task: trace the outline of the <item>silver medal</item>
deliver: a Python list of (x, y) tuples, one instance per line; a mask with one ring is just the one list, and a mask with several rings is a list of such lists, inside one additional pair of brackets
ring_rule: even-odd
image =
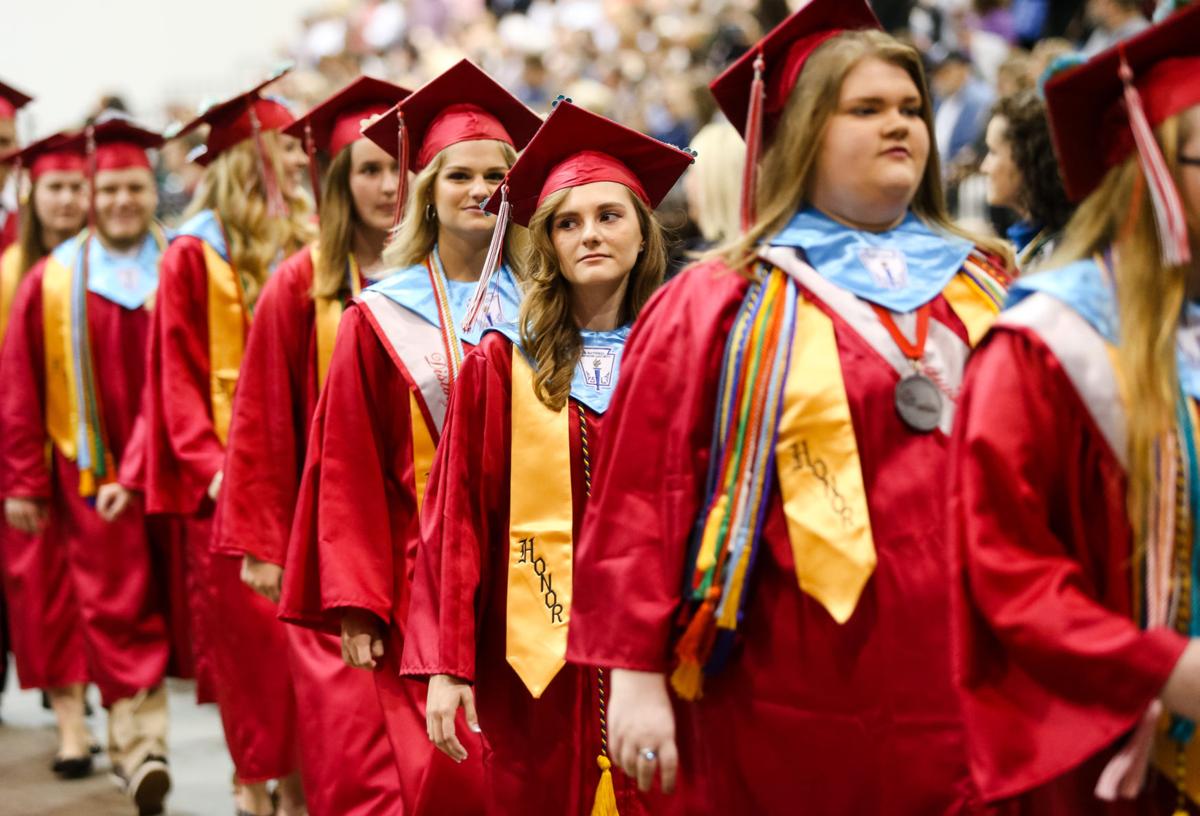
[(926, 433), (933, 431), (939, 425), (943, 407), (942, 394), (932, 380), (920, 373), (915, 373), (901, 379), (895, 388), (894, 399), (897, 412), (904, 423), (917, 432)]

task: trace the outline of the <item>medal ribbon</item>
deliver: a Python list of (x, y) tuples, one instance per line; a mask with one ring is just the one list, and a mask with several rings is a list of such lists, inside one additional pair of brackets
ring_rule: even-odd
[(532, 370), (520, 350), (514, 346), (512, 355), (510, 509), (506, 604), (506, 659), (534, 698), (539, 698), (565, 663), (572, 590), (573, 508), (569, 413), (569, 405), (556, 412), (545, 406), (535, 393)]
[(914, 363), (914, 367), (919, 371), (919, 366), (923, 357), (928, 336), (931, 306), (928, 302), (917, 310), (917, 321), (915, 342), (910, 342), (897, 325), (890, 311), (876, 304), (870, 303), (872, 308), (897, 345), (907, 358)]

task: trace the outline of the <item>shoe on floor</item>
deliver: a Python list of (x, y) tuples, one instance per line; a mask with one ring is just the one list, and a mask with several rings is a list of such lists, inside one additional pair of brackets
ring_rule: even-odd
[(52, 771), (61, 778), (69, 780), (86, 778), (91, 775), (93, 768), (93, 759), (90, 753), (81, 757), (55, 757), (52, 766)]
[(165, 812), (164, 805), (165, 799), (171, 788), (171, 779), (166, 760), (156, 757), (150, 757), (142, 763), (130, 776), (126, 785), (126, 791), (137, 807), (139, 816), (156, 816)]

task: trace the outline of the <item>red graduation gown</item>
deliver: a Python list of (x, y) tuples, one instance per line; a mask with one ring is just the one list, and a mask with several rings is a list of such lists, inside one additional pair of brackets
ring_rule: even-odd
[[(939, 431), (918, 435), (904, 427), (893, 406), (895, 371), (834, 312), (832, 318), (860, 457), (878, 564), (852, 617), (842, 625), (799, 589), (777, 482), (773, 486), (738, 645), (723, 671), (705, 680), (703, 699), (684, 707), (697, 740), (679, 746), (694, 772), (684, 776), (692, 812), (717, 814), (792, 813), (801, 805), (813, 814), (939, 814), (968, 812), (974, 797), (967, 771), (961, 717), (950, 679), (947, 582), (942, 493), (948, 439)], [(581, 663), (669, 673), (686, 554), (703, 497), (720, 369), (728, 333), (749, 283), (717, 264), (693, 266), (668, 284), (643, 311), (626, 345), (617, 392), (596, 456), (596, 477), (576, 561), (576, 586), (568, 658)], [(966, 340), (966, 330), (940, 295), (932, 301), (932, 316)]]
[(1106, 806), (1092, 794), (1101, 769), (1163, 687), (1186, 642), (1182, 635), (1165, 629), (1143, 631), (1131, 620), (1131, 530), (1126, 512), (1125, 473), (1057, 358), (1032, 330), (998, 326), (969, 364), (954, 441), (950, 489), (951, 527), (955, 556), (955, 670), (962, 693), (972, 771), (986, 800), (1000, 802), (1000, 812), (1027, 814), (1154, 813), (1158, 797), (1173, 803), (1173, 788), (1153, 775), (1151, 789), (1138, 801)]
[[(42, 299), (43, 261), (31, 269), (18, 291), (4, 348), (3, 368), (6, 385), (0, 398), (0, 420), (4, 428), (0, 450), (4, 460), (2, 493), (7, 496), (42, 498), (50, 502), (50, 520), (42, 544), (66, 553), (66, 574), (77, 599), (90, 679), (98, 686), (105, 706), (162, 682), (169, 652), (164, 621), (153, 589), (147, 525), (141, 506), (135, 504), (114, 522), (106, 523), (78, 493), (78, 469), (55, 449), (47, 460), (45, 414), (45, 340)], [(150, 316), (145, 309), (128, 310), (89, 291), (87, 309), (97, 389), (107, 438), (115, 462), (119, 462), (132, 432), (145, 375), (144, 351)]]
[[(401, 672), (417, 676), (449, 674), (472, 682), (485, 743), (484, 764), (489, 813), (590, 814), (600, 774), (596, 760), (600, 752), (600, 716), (596, 669), (566, 664), (536, 700), (505, 660), (508, 561), (511, 429), (512, 344), (506, 336), (492, 331), (464, 361), (450, 405), (422, 516), (422, 541), (416, 562), (408, 630)], [(577, 538), (586, 496), (581, 452), (578, 408), (573, 401), (568, 404), (571, 446), (574, 533)], [(620, 814), (668, 813), (668, 802), (639, 798), (635, 783), (614, 767), (614, 782)], [(590, 443), (602, 437), (601, 416), (585, 408)]]
[(409, 578), (419, 536), (413, 458), (410, 379), (389, 354), (361, 304), (352, 301), (342, 317), (324, 389), (315, 410), (284, 575), (284, 589), (280, 614), (287, 620), (337, 633), (344, 609), (359, 609), (372, 613), (386, 625), (385, 656), (374, 676), (400, 781), (405, 814), (472, 814), (481, 811), (480, 747), (469, 735), (465, 743), (471, 758), (459, 766), (432, 746), (426, 733), (423, 683), (399, 676), (399, 659), (405, 636), (409, 597)]
[(227, 742), (239, 781), (249, 783), (287, 776), (296, 770), (295, 707), (289, 673), (280, 669), (288, 659), (283, 631), (276, 621), (274, 606), (240, 583), (240, 559), (212, 552), (213, 527), (220, 514), (205, 494), (213, 477), (224, 465), (225, 452), (213, 426), (210, 400), (207, 299), (207, 273), (201, 240), (191, 236), (177, 236), (163, 255), (149, 350), (149, 382), (143, 406), (146, 425), (145, 482), (149, 512), (174, 514), (188, 519), (184, 529), (194, 618), (193, 637), (199, 673), (211, 670)]
[[(241, 370), (231, 426), (223, 488), (224, 502), (218, 550), (239, 556), (246, 553), (278, 565), (284, 564), (310, 424), (318, 396), (314, 299), (311, 295), (313, 272), (311, 252), (307, 247), (281, 264), (264, 287), (258, 302)], [(299, 716), (301, 764), (308, 807), (313, 816), (348, 816), (398, 812), (401, 807), (397, 774), (373, 680), (368, 673), (345, 666), (338, 635), (282, 624), (285, 631)]]

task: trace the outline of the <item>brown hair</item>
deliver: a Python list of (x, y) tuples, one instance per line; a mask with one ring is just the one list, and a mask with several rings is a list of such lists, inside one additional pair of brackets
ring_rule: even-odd
[[(247, 139), (218, 156), (207, 168), (200, 188), (185, 214), (185, 219), (204, 210), (213, 210), (220, 216), (228, 243), (229, 258), (242, 279), (248, 304), (255, 302), (271, 266), (281, 256), (300, 250), (314, 235), (308, 217), (309, 203), (298, 190), (284, 196), (290, 213), (282, 219), (268, 216), (266, 198), (259, 169), (259, 158), (253, 138)], [(266, 131), (261, 135), (277, 179), (283, 177), (280, 137), (275, 131)]]
[[(20, 209), (17, 242), (19, 279), (23, 279), (27, 272), (43, 257), (51, 252), (55, 247), (45, 245), (43, 225), (37, 213), (36, 198), (40, 178), (32, 181), (27, 201)], [(83, 229), (87, 222), (87, 212), (85, 204), (76, 232)]]
[[(537, 209), (529, 223), (529, 246), (525, 258), (526, 285), (518, 322), (522, 346), (535, 362), (534, 385), (538, 398), (552, 410), (561, 410), (567, 401), (574, 369), (582, 354), (582, 335), (570, 311), (570, 284), (562, 273), (558, 256), (551, 237), (554, 215), (570, 192), (569, 188), (551, 194)], [(645, 245), (630, 273), (620, 317), (622, 326), (632, 322), (662, 282), (667, 267), (667, 250), (664, 232), (653, 211), (638, 197), (630, 193)]]
[[(1154, 479), (1154, 450), (1156, 442), (1173, 427), (1178, 383), (1175, 356), (1177, 328), (1187, 295), (1190, 273), (1187, 267), (1166, 265), (1162, 257), (1151, 199), (1136, 155), (1110, 170), (1098, 188), (1081, 203), (1063, 233), (1063, 240), (1048, 264), (1052, 268), (1113, 249), (1115, 286), (1119, 303), (1120, 327), (1117, 362), (1127, 413), (1129, 468), (1127, 496), (1130, 520), (1141, 541)], [(1156, 127), (1156, 137), (1173, 178), (1180, 177), (1179, 148), (1187, 135), (1181, 114)], [(1189, 230), (1196, 235), (1197, 214), (1188, 212)]]
[(932, 138), (924, 173), (909, 208), (924, 222), (942, 234), (964, 238), (1013, 266), (1011, 250), (1001, 241), (974, 235), (954, 224), (946, 210), (938, 155), (932, 137), (934, 132), (932, 108), (920, 56), (915, 49), (878, 30), (841, 32), (820, 45), (806, 62), (784, 108), (774, 139), (760, 160), (756, 205), (757, 219), (748, 231), (710, 253), (734, 268), (744, 269), (754, 259), (758, 245), (783, 228), (795, 213), (810, 199), (817, 159), (827, 127), (838, 106), (841, 88), (846, 75), (865, 59), (875, 58), (906, 70), (921, 94), (921, 117)]
[(1035, 223), (1056, 232), (1062, 229), (1071, 217), (1073, 206), (1065, 192), (1053, 146), (1044, 100), (1033, 90), (1024, 90), (999, 100), (993, 108), (992, 116), (1004, 118), (1004, 135), (1020, 177), (1021, 185), (1019, 193), (1022, 207), (1026, 209)]
[(318, 245), (319, 250), (315, 255), (312, 295), (317, 298), (335, 298), (347, 287), (346, 269), (352, 246), (354, 227), (359, 219), (355, 210), (349, 184), (352, 167), (352, 146), (347, 146), (334, 156), (324, 174), (322, 185)]

